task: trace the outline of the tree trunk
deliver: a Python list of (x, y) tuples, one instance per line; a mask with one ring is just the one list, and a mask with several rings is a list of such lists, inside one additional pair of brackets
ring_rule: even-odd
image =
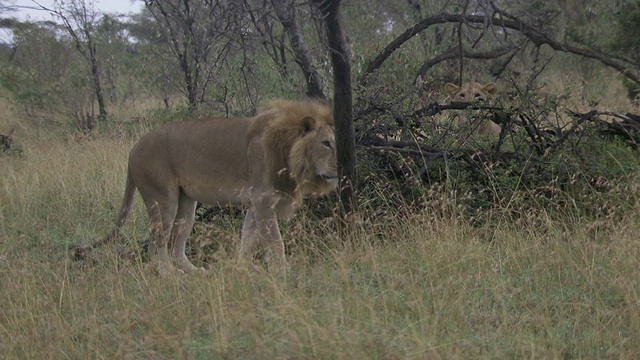
[(306, 95), (311, 98), (318, 98), (325, 99), (325, 95), (323, 94), (319, 75), (313, 66), (311, 60), (309, 53), (300, 31), (297, 26), (295, 13), (296, 7), (292, 4), (288, 6), (284, 3), (284, 0), (271, 0), (278, 18), (289, 38), (293, 51), (296, 63), (298, 64), (303, 72), (307, 86)]
[(98, 103), (99, 109), (99, 120), (106, 120), (107, 112), (103, 94), (102, 91), (100, 77), (98, 61), (95, 53), (96, 51), (95, 47), (90, 40), (88, 44), (89, 50), (92, 76), (94, 89)]
[(345, 36), (339, 16), (340, 0), (315, 0), (315, 4), (320, 10), (323, 16), (327, 30), (327, 39), (330, 50), (334, 79), (334, 115), (336, 123), (336, 142), (338, 161), (338, 171), (340, 179), (340, 199), (345, 216), (356, 211), (356, 202), (354, 190), (356, 179), (355, 134), (353, 124), (353, 105), (350, 62), (346, 47)]
[[(97, 56), (97, 51), (92, 32), (89, 30), (90, 28), (85, 22), (82, 30), (86, 38), (86, 46), (89, 54), (85, 53), (85, 58), (87, 54), (89, 62), (90, 62), (93, 86), (98, 103), (99, 111), (98, 119), (102, 121), (106, 120), (107, 112), (101, 85), (99, 64)], [(75, 38), (76, 43), (79, 48), (81, 48), (81, 43), (79, 39)]]
[(196, 110), (197, 106), (197, 86), (191, 72), (188, 67), (184, 69), (184, 75), (186, 87), (188, 104), (189, 110), (192, 112)]

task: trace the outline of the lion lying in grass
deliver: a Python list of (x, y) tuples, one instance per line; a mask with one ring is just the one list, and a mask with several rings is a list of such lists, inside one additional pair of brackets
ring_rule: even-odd
[(195, 267), (185, 256), (185, 245), (194, 223), (196, 201), (213, 205), (248, 205), (238, 250), (241, 259), (250, 260), (258, 243), (264, 244), (267, 263), (270, 270), (282, 271), (286, 265), (284, 247), (276, 217), (289, 218), (305, 195), (323, 195), (334, 189), (338, 182), (336, 158), (334, 121), (331, 108), (319, 102), (310, 100), (300, 101), (274, 100), (252, 118), (223, 118), (186, 121), (166, 124), (144, 135), (130, 152), (124, 197), (115, 226), (109, 235), (96, 243), (94, 247), (115, 240), (130, 211), (136, 188), (142, 196), (150, 218), (152, 233), (149, 248), (150, 258), (161, 275), (170, 274), (177, 268), (183, 271), (205, 271)]

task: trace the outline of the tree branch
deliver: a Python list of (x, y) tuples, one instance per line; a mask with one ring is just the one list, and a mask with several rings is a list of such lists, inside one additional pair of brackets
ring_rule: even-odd
[(434, 57), (423, 64), (417, 72), (415, 80), (420, 76), (424, 77), (428, 70), (439, 63), (447, 60), (454, 59), (460, 56), (473, 59), (493, 59), (507, 55), (522, 47), (523, 44), (519, 45), (514, 45), (501, 47), (483, 52), (472, 52), (464, 49), (460, 50), (457, 46), (446, 51)]
[(319, 75), (313, 65), (307, 48), (300, 30), (297, 26), (295, 12), (297, 8), (293, 5), (287, 6), (283, 0), (270, 0), (273, 5), (277, 16), (284, 29), (288, 35), (292, 48), (295, 62), (299, 65), (305, 77), (307, 88), (306, 93), (308, 97), (325, 99), (326, 98), (322, 90), (321, 83)]
[[(545, 44), (555, 50), (573, 54), (597, 60), (605, 65), (614, 69), (635, 82), (640, 84), (640, 70), (634, 68), (634, 64), (601, 52), (587, 48), (574, 46), (558, 41), (548, 34), (529, 25), (518, 18), (494, 7), (495, 14), (491, 17), (475, 15), (447, 14), (445, 13), (424, 19), (409, 28), (385, 47), (367, 67), (362, 77), (363, 81), (373, 72), (379, 68), (390, 55), (407, 41), (416, 35), (433, 25), (449, 23), (468, 23), (487, 24), (517, 31), (527, 38), (539, 47)], [(501, 15), (499, 18), (494, 15)]]

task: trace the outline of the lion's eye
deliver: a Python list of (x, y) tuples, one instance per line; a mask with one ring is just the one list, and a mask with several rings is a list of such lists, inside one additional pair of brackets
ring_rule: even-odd
[(330, 149), (332, 149), (332, 145), (330, 141), (322, 141), (322, 145)]
[(474, 97), (476, 98), (476, 99), (481, 97), (482, 95), (480, 93), (476, 93)]

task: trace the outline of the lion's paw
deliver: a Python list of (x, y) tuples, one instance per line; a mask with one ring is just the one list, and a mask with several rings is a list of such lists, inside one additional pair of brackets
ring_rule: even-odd
[(155, 269), (158, 275), (162, 277), (168, 277), (176, 273), (176, 272), (180, 272), (182, 270), (177, 269), (172, 265), (168, 263), (163, 263), (161, 262), (156, 265)]

